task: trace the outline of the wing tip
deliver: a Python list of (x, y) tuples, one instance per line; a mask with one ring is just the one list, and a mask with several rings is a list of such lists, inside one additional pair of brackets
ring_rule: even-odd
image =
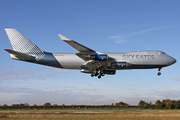
[(57, 35), (64, 41), (71, 41), (71, 40), (64, 36), (65, 35), (59, 34)]

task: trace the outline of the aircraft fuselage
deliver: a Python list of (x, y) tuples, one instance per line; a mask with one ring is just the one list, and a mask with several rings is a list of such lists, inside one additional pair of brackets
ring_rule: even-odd
[[(104, 53), (111, 57), (118, 59), (116, 60), (110, 61), (106, 61), (104, 62), (108, 65), (106, 66), (104, 66), (106, 70), (113, 70), (132, 69), (145, 69), (156, 68), (165, 67), (170, 65), (176, 62), (176, 60), (170, 56), (161, 51), (140, 51), (136, 52), (118, 53)], [(45, 53), (44, 57), (40, 60), (32, 59), (24, 59), (18, 58), (12, 55), (10, 57), (13, 59), (25, 61), (29, 62), (36, 63), (49, 66), (66, 69), (84, 69), (88, 70), (88, 67), (84, 64), (87, 62), (77, 56), (75, 53), (53, 53), (43, 52)], [(112, 63), (116, 63), (114, 62), (121, 62), (132, 63), (128, 65), (130, 66), (122, 67), (117, 68), (119, 67), (114, 68), (112, 67)]]

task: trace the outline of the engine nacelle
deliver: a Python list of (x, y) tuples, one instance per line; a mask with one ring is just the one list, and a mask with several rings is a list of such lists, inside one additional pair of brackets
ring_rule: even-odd
[(115, 75), (116, 74), (116, 70), (105, 70), (104, 73), (110, 75)]
[(82, 69), (81, 72), (81, 73), (85, 73), (90, 74), (93, 72), (89, 70)]
[(93, 59), (97, 61), (107, 61), (108, 57), (106, 54), (98, 54), (94, 55), (91, 55), (91, 59)]
[(127, 63), (125, 62), (114, 62), (111, 64), (112, 68), (117, 68), (121, 69), (122, 68), (126, 68), (127, 67)]

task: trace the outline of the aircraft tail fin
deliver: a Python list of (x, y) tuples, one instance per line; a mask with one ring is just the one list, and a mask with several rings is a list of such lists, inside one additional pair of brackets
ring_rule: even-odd
[(22, 53), (32, 54), (35, 53), (43, 52), (43, 51), (28, 39), (22, 34), (20, 32), (13, 28), (5, 28), (5, 30), (7, 34), (12, 46), (14, 50)]
[(35, 55), (37, 60), (42, 58), (45, 55), (43, 51), (22, 34), (20, 32), (13, 28), (5, 28), (5, 30), (7, 34), (11, 44), (14, 50), (15, 51), (29, 55), (33, 55), (31, 54)]

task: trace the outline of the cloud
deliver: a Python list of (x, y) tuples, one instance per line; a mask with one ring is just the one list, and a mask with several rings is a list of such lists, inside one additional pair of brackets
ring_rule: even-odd
[(180, 81), (180, 77), (176, 76), (176, 77), (171, 80), (177, 81)]
[(56, 76), (54, 75), (56, 74), (46, 74), (44, 75), (35, 75), (35, 78), (44, 80), (45, 79), (51, 78)]
[[(19, 80), (34, 79), (44, 79), (51, 78), (56, 76), (56, 73), (67, 73), (70, 72), (66, 70), (50, 69), (37, 69), (39, 70), (35, 69), (37, 70), (30, 69), (18, 68), (10, 66), (7, 66), (3, 65), (5, 66), (0, 66), (0, 80)], [(44, 73), (43, 71), (47, 71), (48, 73)], [(49, 73), (50, 71), (52, 73)]]
[(126, 40), (116, 40), (115, 42), (118, 44), (120, 44), (126, 42)]
[(145, 30), (140, 31), (127, 34), (126, 34), (120, 36), (128, 36), (140, 34), (148, 32), (160, 30), (165, 29), (170, 27), (155, 27), (157, 28), (152, 28)]
[(134, 92), (130, 93), (133, 95), (127, 95), (121, 96), (121, 100), (125, 102), (130, 103), (132, 105), (137, 105), (141, 99), (142, 100), (143, 100), (147, 102), (152, 102), (153, 104), (158, 100), (168, 99), (175, 100), (179, 100), (180, 92), (180, 90), (176, 89), (168, 89), (170, 90), (154, 91), (145, 92), (137, 93), (139, 92)]
[(153, 28), (149, 29), (136, 32), (124, 35), (126, 36), (133, 35), (140, 34), (153, 31), (159, 30), (167, 28), (168, 27), (160, 27), (162, 28), (158, 27), (157, 28)]
[(70, 72), (71, 71), (65, 70), (54, 68), (38, 68), (34, 69), (24, 68), (19, 68), (12, 66), (5, 65), (1, 65), (0, 68), (0, 80), (17, 80), (34, 79), (45, 79), (54, 77), (58, 74), (56, 73), (66, 74)]
[(171, 90), (162, 91), (158, 91), (154, 93), (156, 95), (162, 98), (163, 99), (173, 99), (174, 101), (174, 99), (178, 100), (180, 95), (180, 90), (176, 89), (169, 89)]
[(1, 88), (0, 89), (2, 91), (0, 94), (0, 96), (3, 96), (3, 104), (7, 104), (9, 105), (23, 103), (28, 103), (31, 105), (35, 104), (39, 105), (43, 105), (44, 103), (49, 102), (52, 104), (56, 104), (60, 105), (64, 104), (67, 105), (78, 104), (76, 105), (88, 104), (92, 105), (92, 104), (96, 105), (97, 104), (101, 104), (106, 103), (111, 104), (112, 101), (113, 100), (105, 97), (107, 96), (103, 95), (94, 95), (82, 92), (82, 90), (78, 92), (74, 92), (73, 90), (67, 90), (49, 91), (45, 91), (41, 89), (25, 88), (13, 88), (3, 87)]
[(117, 35), (116, 36), (112, 36), (108, 38), (111, 39), (115, 39), (115, 43), (120, 44), (125, 43), (123, 42), (127, 42), (128, 41), (124, 39), (123, 36)]
[(120, 35), (115, 35), (117, 36), (112, 36), (108, 38), (110, 39), (117, 39), (121, 37)]
[(115, 43), (120, 44), (126, 42), (127, 42), (127, 37), (134, 35), (136, 35), (148, 32), (160, 30), (167, 28), (169, 27), (155, 27), (157, 28), (152, 28), (145, 30), (140, 31), (127, 34), (119, 35), (110, 36), (109, 39), (115, 39)]
[(19, 87), (15, 86), (2, 86), (1, 84), (0, 91), (1, 91), (0, 96), (3, 96), (3, 104), (9, 104), (9, 105), (13, 104), (26, 103), (26, 102), (32, 105), (35, 104), (41, 105), (45, 103), (45, 102), (49, 102), (52, 104), (56, 104), (60, 105), (63, 104), (67, 105), (76, 104), (96, 105), (109, 104), (122, 101), (132, 105), (136, 105), (138, 104), (140, 100), (145, 100), (143, 101), (155, 103), (157, 99), (158, 100), (169, 99), (174, 100), (178, 100), (180, 95), (180, 90), (178, 89), (161, 90), (151, 91), (152, 90), (144, 91), (139, 91), (135, 89), (127, 89), (128, 91), (121, 90), (123, 91), (115, 93), (113, 92), (117, 92), (111, 89), (112, 90), (108, 90), (114, 94), (109, 94), (104, 92), (105, 88), (101, 89), (98, 88), (100, 87), (90, 87), (84, 86), (77, 84), (58, 84), (63, 81), (58, 82), (52, 86), (48, 84), (47, 85), (42, 87), (38, 84), (39, 87), (33, 86), (32, 88), (30, 87), (23, 86), (23, 83), (19, 83)]
[(12, 66), (2, 65), (1, 64), (0, 69), (5, 69), (12, 68)]
[(54, 68), (49, 68), (43, 69), (45, 68), (41, 68), (37, 70), (42, 71), (46, 71), (56, 73), (69, 73), (71, 71), (65, 70)]
[(12, 70), (0, 71), (0, 80), (9, 80), (24, 79), (31, 79), (35, 77), (35, 75), (32, 71), (25, 69), (15, 69), (17, 70)]

